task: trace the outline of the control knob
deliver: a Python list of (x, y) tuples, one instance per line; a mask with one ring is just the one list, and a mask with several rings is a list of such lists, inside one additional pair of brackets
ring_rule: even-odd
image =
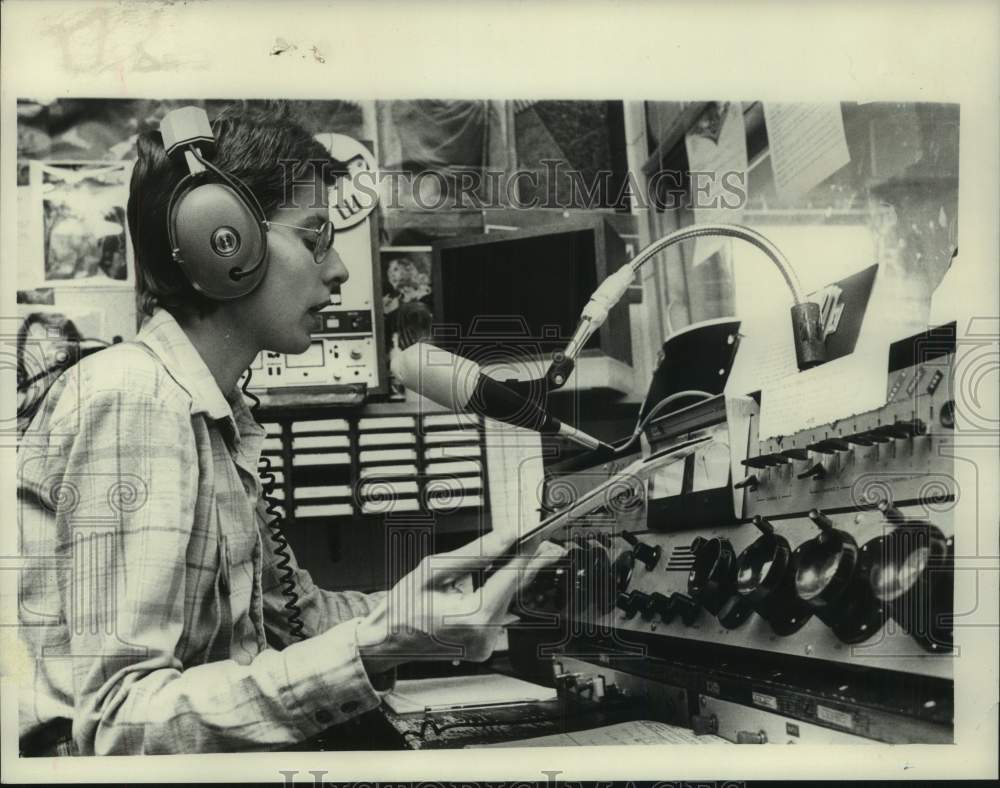
[(858, 643), (873, 635), (884, 622), (884, 608), (875, 597), (864, 573), (859, 571), (859, 548), (853, 536), (847, 532), (834, 527), (833, 520), (815, 508), (808, 515), (820, 532), (816, 537), (799, 545), (793, 553), (796, 595), (845, 643)]
[(628, 531), (622, 531), (621, 536), (631, 547), (636, 560), (642, 562), (649, 571), (653, 570), (659, 561), (661, 556), (661, 549), (659, 545), (653, 546), (641, 541), (632, 533)]
[(650, 594), (647, 602), (641, 611), (642, 617), (646, 620), (651, 620), (658, 614), (664, 623), (668, 623), (674, 618), (674, 610), (669, 597), (659, 592), (654, 592)]
[(618, 594), (615, 605), (625, 614), (626, 619), (632, 618), (638, 611), (644, 609), (648, 602), (649, 595), (639, 591), (634, 591), (626, 593), (624, 592)]
[(932, 652), (950, 650), (953, 645), (954, 541), (929, 521), (907, 517), (886, 501), (879, 505), (887, 524), (894, 526), (886, 535), (878, 537), (861, 548), (860, 572), (867, 576), (876, 599), (884, 605), (888, 614), (926, 650)]
[(725, 628), (732, 629), (743, 623), (753, 611), (749, 602), (736, 592), (736, 555), (728, 539), (718, 537), (709, 539), (697, 537), (691, 545), (695, 556), (693, 565), (688, 577), (688, 592), (691, 597), (714, 615)]

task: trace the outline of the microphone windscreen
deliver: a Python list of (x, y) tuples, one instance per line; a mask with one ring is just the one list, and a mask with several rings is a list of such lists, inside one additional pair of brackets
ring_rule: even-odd
[(485, 375), (481, 375), (470, 402), (470, 409), (475, 412), (518, 427), (548, 434), (558, 433), (560, 422), (535, 403), (504, 384)]
[(479, 364), (424, 342), (417, 342), (399, 353), (392, 363), (392, 370), (405, 387), (451, 410), (464, 411), (472, 397), (481, 374)]

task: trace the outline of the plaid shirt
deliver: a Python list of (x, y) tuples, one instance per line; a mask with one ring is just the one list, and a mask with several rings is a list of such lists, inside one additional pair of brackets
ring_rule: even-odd
[(22, 676), (20, 727), (22, 736), (63, 720), (72, 721), (73, 750), (82, 754), (164, 753), (266, 749), (295, 743), (379, 705), (381, 697), (366, 674), (356, 646), (356, 625), (378, 600), (375, 595), (321, 590), (292, 560), (307, 639), (275, 651), (265, 638), (289, 644), (289, 628), (256, 471), (264, 434), (237, 388), (226, 399), (196, 350), (170, 313), (159, 309), (140, 331), (136, 342), (121, 344), (89, 357), (61, 376), (21, 442), (18, 453), (18, 499), (21, 554), (29, 565), (20, 573), (19, 634), (29, 653)]

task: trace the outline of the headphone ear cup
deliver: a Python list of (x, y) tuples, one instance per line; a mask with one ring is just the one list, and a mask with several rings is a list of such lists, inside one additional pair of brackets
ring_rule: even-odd
[(179, 252), (178, 263), (196, 290), (213, 299), (228, 300), (246, 295), (259, 285), (265, 276), (267, 265), (267, 232), (264, 225), (236, 191), (225, 183), (209, 182), (195, 185), (184, 191), (174, 201), (169, 219), (173, 232), (175, 248)]

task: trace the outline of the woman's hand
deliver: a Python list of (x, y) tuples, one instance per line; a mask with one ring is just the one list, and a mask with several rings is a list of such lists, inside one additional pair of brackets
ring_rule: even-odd
[(362, 622), (358, 630), (359, 650), (369, 676), (382, 673), (401, 663), (418, 659), (485, 661), (493, 651), (495, 640), (504, 624), (508, 608), (517, 588), (529, 583), (537, 571), (566, 554), (563, 549), (549, 542), (543, 542), (532, 556), (515, 556), (477, 589), (472, 589), (472, 573), (489, 565), (509, 547), (510, 541), (491, 533), (455, 551), (428, 556), (410, 573), (401, 579), (382, 601)]

